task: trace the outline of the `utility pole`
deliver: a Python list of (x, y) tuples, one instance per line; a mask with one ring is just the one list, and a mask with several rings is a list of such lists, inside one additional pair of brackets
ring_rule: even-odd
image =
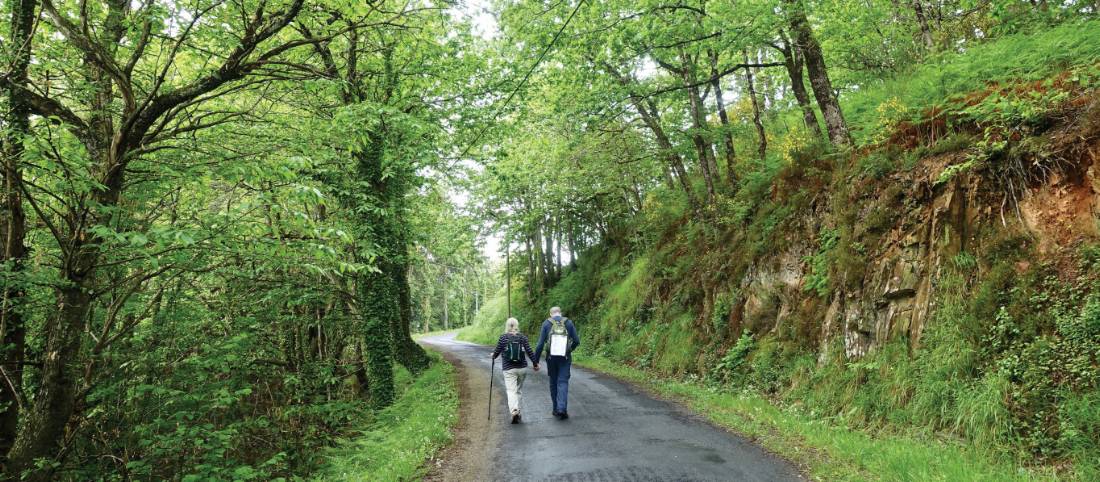
[(506, 256), (506, 270), (505, 268), (506, 286), (507, 314), (508, 318), (512, 318), (511, 301), (510, 276), (510, 243), (506, 242), (505, 246)]

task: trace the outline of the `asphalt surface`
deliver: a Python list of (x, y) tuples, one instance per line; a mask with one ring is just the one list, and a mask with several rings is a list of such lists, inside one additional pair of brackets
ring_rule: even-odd
[[(491, 480), (617, 481), (802, 481), (795, 467), (745, 439), (713, 426), (675, 404), (655, 399), (628, 384), (573, 365), (570, 382), (568, 408), (571, 419), (560, 421), (552, 416), (545, 366), (538, 372), (530, 371), (523, 388), (522, 410), (523, 424), (510, 425), (504, 384), (498, 359), (494, 373), (490, 430), (497, 431), (489, 440), (493, 440), (487, 473)], [(461, 359), (467, 367), (481, 371), (482, 376), (489, 377), (491, 347), (453, 340), (455, 334), (449, 333), (420, 340)], [(487, 415), (483, 404), (480, 417)]]

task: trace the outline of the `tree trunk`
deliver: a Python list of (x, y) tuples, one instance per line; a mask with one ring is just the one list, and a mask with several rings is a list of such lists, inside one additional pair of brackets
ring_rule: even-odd
[(712, 50), (709, 53), (711, 64), (711, 86), (715, 94), (717, 111), (722, 127), (725, 156), (727, 171), (727, 180), (731, 187), (736, 188), (738, 180), (736, 174), (736, 153), (730, 124), (724, 101), (720, 80), (718, 77), (718, 53)]
[(353, 362), (354, 368), (354, 373), (357, 389), (360, 396), (365, 397), (369, 396), (370, 392), (370, 386), (366, 366), (363, 359), (363, 350), (361, 342), (355, 342), (355, 358)]
[(829, 138), (834, 145), (841, 146), (851, 145), (852, 140), (838, 101), (833, 90), (821, 48), (813, 34), (812, 30), (805, 13), (803, 0), (785, 0), (788, 6), (788, 13), (791, 30), (795, 38), (795, 42), (805, 60), (813, 92), (824, 118)]
[[(757, 133), (758, 141), (758, 154), (760, 159), (764, 159), (766, 155), (767, 145), (767, 139), (765, 129), (761, 119), (761, 109), (756, 92), (752, 67), (745, 67), (745, 77), (748, 94), (750, 98), (753, 111), (753, 122)], [(743, 50), (742, 52), (745, 64), (749, 64), (750, 60), (747, 51)]]
[(543, 233), (543, 227), (540, 223), (536, 225), (535, 230), (532, 236), (532, 244), (535, 248), (537, 285), (538, 293), (545, 293), (546, 289), (549, 284), (547, 273), (547, 256), (545, 252)]
[(394, 344), (394, 349), (397, 361), (404, 367), (414, 374), (419, 373), (430, 364), (430, 360), (423, 347), (412, 340), (411, 333), (413, 324), (411, 290), (408, 279), (408, 268), (407, 247), (403, 242), (405, 236), (401, 236), (402, 244), (398, 249), (403, 253), (400, 259), (395, 261), (391, 268), (392, 276), (396, 284), (398, 293), (399, 317), (394, 319), (391, 328)]
[(393, 219), (396, 229), (392, 249), (396, 256), (390, 257), (390, 271), (397, 288), (398, 298), (399, 317), (392, 319), (391, 329), (396, 359), (400, 364), (414, 374), (419, 373), (431, 363), (425, 349), (412, 340), (411, 333), (413, 321), (412, 312), (411, 290), (408, 279), (409, 269), (408, 244), (403, 200), (404, 192), (403, 186), (391, 186), (393, 201), (398, 207)]
[[(769, 116), (769, 119), (773, 119), (775, 114), (775, 109), (773, 109), (775, 103), (773, 95), (774, 93), (771, 76), (766, 73), (761, 74), (762, 70), (758, 70), (754, 75), (759, 81), (760, 88), (759, 91), (762, 102), (761, 107), (762, 113)], [(765, 63), (763, 51), (758, 49), (755, 56), (756, 63), (761, 64)]]
[(72, 271), (65, 273), (64, 277), (68, 282), (58, 293), (58, 308), (55, 316), (50, 318), (45, 328), (46, 343), (42, 358), (39, 387), (36, 393), (35, 402), (23, 415), (25, 420), (10, 452), (5, 474), (16, 479), (23, 471), (31, 471), (26, 480), (50, 480), (52, 477), (48, 470), (34, 470), (36, 458), (53, 456), (64, 437), (65, 428), (73, 415), (76, 404), (76, 389), (80, 366), (78, 358), (80, 347), (80, 336), (90, 307), (92, 284), (80, 274), (86, 272), (94, 263), (96, 250), (78, 245), (79, 252)]
[(557, 216), (555, 222), (555, 231), (556, 268), (556, 275), (559, 280), (562, 278), (563, 274), (562, 242), (562, 234), (561, 217)]
[(461, 296), (460, 301), (459, 320), (460, 326), (467, 326), (469, 323), (469, 311), (470, 307), (469, 302), (469, 272), (468, 268), (463, 268), (463, 277), (461, 285)]
[(704, 152), (713, 181), (715, 185), (716, 193), (719, 184), (721, 183), (720, 171), (718, 167), (716, 150), (711, 138), (710, 124), (706, 119), (706, 106), (701, 95), (699, 101), (703, 121), (701, 122), (704, 129), (702, 132), (704, 141), (706, 147)]
[(688, 94), (689, 94), (693, 120), (693, 127), (694, 131), (691, 137), (697, 154), (697, 161), (704, 179), (707, 195), (705, 201), (708, 205), (713, 203), (715, 194), (715, 187), (714, 174), (711, 170), (711, 158), (712, 154), (708, 152), (710, 145), (703, 136), (701, 131), (704, 127), (697, 115), (701, 102), (697, 88), (690, 88)]
[(526, 285), (528, 293), (528, 299), (534, 299), (535, 291), (538, 280), (537, 275), (537, 269), (535, 248), (532, 246), (531, 237), (530, 235), (524, 236), (525, 250), (527, 258), (528, 272), (528, 281)]
[[(359, 220), (371, 230), (381, 251), (379, 266), (381, 273), (368, 273), (359, 285), (362, 289), (356, 294), (363, 305), (361, 321), (365, 330), (368, 368), (373, 391), (371, 400), (378, 408), (392, 403), (393, 389), (392, 361), (396, 361), (413, 373), (418, 373), (429, 365), (429, 359), (424, 349), (412, 340), (412, 308), (411, 291), (408, 281), (408, 244), (403, 200), (407, 190), (403, 176), (384, 172), (382, 165), (387, 134), (386, 127), (367, 133), (368, 146), (353, 154), (357, 179), (368, 183), (386, 212), (366, 212)], [(353, 105), (362, 101), (362, 91), (355, 67), (359, 46), (358, 37), (353, 30), (349, 38), (347, 66), (343, 74), (344, 88), (341, 93), (343, 105)], [(383, 52), (384, 60), (381, 90), (385, 101), (395, 88), (396, 76), (393, 72), (391, 50)], [(341, 75), (327, 46), (321, 52), (330, 76)], [(389, 354), (381, 353), (384, 348)]]
[[(394, 260), (400, 253), (396, 251), (396, 246), (402, 246), (400, 230), (395, 215), (379, 210), (364, 210), (362, 223), (371, 228), (371, 234), (381, 250), (382, 265), (379, 270), (365, 272), (357, 284), (358, 290), (357, 295), (361, 313), (359, 319), (364, 341), (367, 370), (371, 390), (370, 399), (372, 405), (378, 409), (392, 404), (395, 391), (393, 376), (394, 340), (394, 324), (401, 320), (400, 291)], [(354, 153), (358, 179), (367, 182), (371, 189), (386, 205), (378, 207), (393, 207), (393, 197), (400, 191), (390, 184), (392, 178), (383, 171), (384, 143), (384, 133), (373, 131), (367, 134), (368, 142), (366, 146)]]
[(820, 138), (822, 133), (803, 80), (804, 64), (800, 51), (792, 45), (784, 31), (779, 32), (783, 38), (784, 44), (780, 46), (780, 51), (784, 57), (784, 63), (791, 81), (791, 90), (802, 112), (805, 125), (814, 136)]
[(575, 269), (578, 265), (578, 258), (575, 223), (572, 217), (569, 223), (568, 238), (568, 249), (571, 259), (570, 265)]
[(445, 272), (444, 272), (441, 285), (442, 289), (442, 314), (443, 330), (450, 330), (449, 307), (448, 298), (449, 300), (449, 278)]
[(22, 195), (22, 160), (24, 152), (24, 141), (29, 132), (30, 109), (18, 88), (26, 85), (31, 46), (32, 28), (37, 0), (13, 0), (12, 5), (10, 35), (11, 48), (15, 49), (9, 73), (11, 85), (8, 90), (8, 110), (5, 114), (6, 134), (3, 140), (3, 164), (1, 170), (3, 177), (3, 198), (0, 202), (0, 226), (3, 245), (0, 254), (0, 264), (6, 265), (14, 283), (5, 284), (0, 295), (0, 330), (4, 347), (0, 377), (0, 448), (0, 461), (10, 451), (17, 435), (19, 415), (22, 403), (21, 396), (26, 333), (23, 319), (17, 310), (25, 293), (19, 282), (27, 252), (25, 244), (26, 224)]
[(931, 50), (934, 45), (931, 30), (925, 10), (923, 5), (922, 0), (912, 0), (911, 4), (920, 29), (922, 42), (925, 48)]
[(640, 102), (635, 107), (643, 107), (638, 109), (643, 121), (653, 133), (659, 149), (665, 154), (667, 162), (678, 180), (692, 210), (698, 211), (699, 206), (689, 179), (686, 170), (682, 157), (675, 151), (667, 134), (662, 128), (659, 112), (651, 99), (647, 99), (648, 112)]
[(693, 131), (691, 136), (695, 149), (707, 191), (706, 204), (713, 203), (715, 192), (714, 173), (711, 172), (713, 153), (711, 146), (704, 136), (706, 129), (706, 121), (701, 97), (694, 73), (694, 63), (690, 57), (681, 51), (680, 57), (682, 65), (679, 70), (684, 85), (689, 86), (687, 90)]
[(312, 314), (315, 322), (306, 326), (307, 349), (308, 361), (315, 362), (321, 359), (323, 343), (322, 338), (323, 334), (321, 321), (320, 310), (315, 310)]
[(547, 275), (546, 277), (547, 281), (546, 288), (548, 289), (557, 280), (556, 265), (554, 258), (553, 233), (552, 219), (548, 219), (547, 224), (543, 231), (544, 244), (545, 246), (544, 251), (546, 260), (545, 264)]
[(686, 169), (681, 158), (675, 151), (667, 134), (661, 125), (659, 112), (651, 98), (644, 99), (633, 92), (634, 83), (633, 79), (621, 74), (610, 64), (605, 62), (601, 65), (619, 81), (620, 85), (629, 90), (629, 100), (647, 127), (653, 134), (659, 150), (664, 154), (668, 165), (678, 180), (693, 211), (698, 211), (698, 204), (689, 180), (686, 175)]
[[(57, 240), (66, 250), (60, 275), (64, 283), (55, 289), (57, 304), (56, 312), (48, 317), (44, 330), (45, 345), (34, 403), (20, 415), (24, 420), (9, 453), (4, 475), (16, 479), (24, 472), (29, 473), (23, 480), (49, 480), (53, 478), (50, 468), (38, 470), (35, 459), (55, 457), (77, 406), (78, 389), (81, 372), (81, 339), (96, 283), (96, 264), (99, 258), (101, 238), (90, 230), (90, 226), (106, 221), (102, 219), (87, 220), (82, 212), (70, 212), (66, 221), (71, 226), (83, 226)], [(93, 202), (105, 208), (116, 208), (122, 191), (125, 173), (124, 164), (127, 155), (125, 143), (116, 141), (111, 115), (113, 92), (111, 77), (99, 68), (94, 61), (86, 60), (83, 66), (93, 88), (88, 119), (89, 137), (84, 140), (88, 158), (94, 160), (103, 170), (102, 188), (91, 195)], [(127, 6), (124, 0), (110, 0), (100, 43), (101, 50), (113, 55), (124, 30), (123, 13)]]
[(422, 333), (428, 333), (430, 330), (430, 325), (432, 313), (431, 312), (431, 291), (426, 291), (422, 297), (422, 307), (421, 311), (422, 323)]
[(374, 408), (384, 408), (393, 402), (395, 394), (393, 367), (392, 319), (400, 317), (397, 301), (398, 294), (395, 281), (386, 272), (365, 274), (361, 283), (362, 287), (358, 294), (359, 302), (362, 306), (361, 311), (360, 324), (366, 350), (367, 374), (370, 381), (370, 402)]

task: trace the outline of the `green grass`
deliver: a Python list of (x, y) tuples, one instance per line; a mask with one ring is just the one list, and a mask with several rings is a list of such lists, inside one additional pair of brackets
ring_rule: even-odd
[(962, 53), (946, 53), (922, 62), (910, 71), (842, 97), (845, 114), (861, 139), (865, 138), (879, 122), (878, 107), (895, 98), (915, 116), (934, 105), (941, 105), (948, 99), (982, 89), (992, 82), (1013, 80), (1022, 81), (1043, 79), (1081, 63), (1094, 62), (1100, 58), (1100, 43), (1094, 40), (1100, 36), (1100, 22), (1094, 21), (1070, 22), (1052, 29), (1034, 33), (1023, 33), (1002, 37), (990, 42), (981, 43)]
[(654, 368), (662, 373), (683, 374), (691, 369), (695, 358), (698, 353), (699, 349), (694, 340), (692, 325), (694, 318), (690, 313), (682, 313), (669, 321), (664, 333), (659, 337), (658, 348), (659, 355)]
[[(941, 107), (954, 98), (982, 89), (996, 82), (1041, 80), (1079, 65), (1094, 64), (1100, 57), (1100, 43), (1094, 40), (1100, 36), (1100, 20), (1070, 21), (1051, 29), (1001, 36), (986, 42), (972, 43), (965, 52), (944, 52), (926, 59), (913, 67), (883, 80), (868, 83), (841, 95), (841, 103), (845, 116), (858, 143), (863, 144), (875, 141), (875, 137), (885, 127), (883, 117), (900, 116), (899, 120), (915, 120), (935, 105)], [(772, 134), (777, 139), (784, 139), (787, 127), (799, 125), (801, 113), (793, 110), (783, 114), (784, 122), (777, 123)]]
[[(461, 329), (455, 339), (488, 345), (494, 345), (504, 330), (504, 324), (508, 317), (505, 291), (502, 287), (495, 295), (488, 299), (475, 316), (472, 324)], [(526, 295), (526, 290), (521, 282), (513, 282), (511, 299), (513, 315), (519, 320), (521, 329), (530, 337), (537, 337), (537, 328), (542, 320), (541, 313), (543, 309), (529, 305)], [(537, 317), (535, 313), (540, 313)]]
[(398, 368), (397, 386), (404, 389), (395, 403), (365, 422), (362, 430), (356, 435), (328, 451), (317, 480), (328, 481), (400, 481), (419, 479), (425, 473), (424, 462), (439, 449), (451, 441), (452, 428), (457, 420), (458, 397), (455, 384), (453, 367), (432, 352), (432, 366), (414, 379), (406, 370)]
[[(502, 287), (493, 297), (489, 298), (476, 314), (472, 324), (460, 330), (455, 339), (477, 343), (488, 344), (494, 343), (503, 331), (505, 321), (507, 317), (507, 301), (504, 296), (505, 292)], [(513, 293), (513, 302), (515, 297)]]
[(578, 355), (577, 360), (579, 364), (637, 384), (661, 396), (676, 400), (715, 423), (751, 438), (770, 450), (807, 469), (810, 476), (816, 480), (955, 481), (1006, 481), (1057, 480), (1053, 475), (1021, 467), (1011, 460), (1001, 459), (974, 446), (928, 437), (888, 433), (874, 434), (850, 429), (804, 413), (794, 407), (781, 407), (758, 395), (717, 390), (702, 384), (658, 377), (654, 379), (653, 374), (599, 357)]

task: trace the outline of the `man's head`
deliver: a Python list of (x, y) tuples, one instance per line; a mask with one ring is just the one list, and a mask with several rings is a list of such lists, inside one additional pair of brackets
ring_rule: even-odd
[(556, 306), (551, 308), (549, 313), (551, 318), (555, 320), (556, 321), (561, 319), (562, 315), (561, 308)]

